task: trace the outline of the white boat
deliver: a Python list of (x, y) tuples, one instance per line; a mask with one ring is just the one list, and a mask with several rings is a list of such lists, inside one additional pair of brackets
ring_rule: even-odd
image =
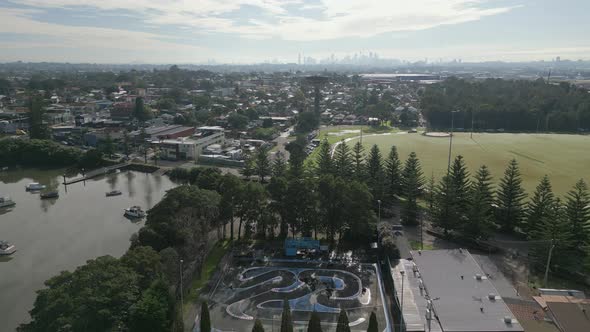
[(16, 252), (16, 247), (13, 245), (9, 243), (4, 241), (0, 241), (0, 256), (3, 255), (10, 255)]
[(8, 196), (3, 196), (5, 197), (0, 197), (0, 208), (6, 207), (10, 207), (15, 205), (16, 203)]
[(141, 218), (145, 217), (145, 212), (138, 206), (133, 206), (129, 208), (124, 210), (124, 215), (131, 218)]
[(26, 186), (26, 190), (29, 191), (35, 191), (42, 190), (46, 188), (46, 186), (39, 183), (34, 182), (32, 183), (31, 183)]
[(118, 190), (112, 190), (114, 191), (107, 192), (106, 195), (108, 197), (113, 196), (117, 196), (122, 194), (122, 192)]

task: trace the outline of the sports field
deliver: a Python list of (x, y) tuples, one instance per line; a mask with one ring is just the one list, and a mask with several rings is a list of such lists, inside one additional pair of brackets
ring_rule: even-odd
[[(497, 133), (474, 133), (472, 140), (469, 133), (455, 133), (453, 140), (453, 147), (452, 156), (463, 155), (472, 175), (483, 163), (489, 167), (496, 182), (502, 177), (507, 164), (511, 158), (517, 158), (523, 178), (523, 185), (528, 194), (532, 194), (541, 177), (546, 174), (550, 176), (554, 191), (557, 195), (562, 195), (571, 189), (576, 181), (583, 178), (590, 183), (590, 136), (557, 134), (519, 134)], [(384, 159), (394, 143), (403, 162), (411, 151), (416, 152), (421, 162), (424, 173), (427, 180), (433, 173), (436, 180), (446, 173), (448, 159), (449, 137), (427, 137), (420, 134), (410, 134), (401, 132), (384, 135), (363, 137), (363, 144), (367, 152), (373, 144), (378, 144)], [(351, 146), (356, 143), (356, 138), (347, 143)]]
[(381, 282), (374, 265), (355, 264), (351, 265), (290, 261), (277, 264), (254, 265), (250, 264), (232, 266), (223, 275), (222, 279), (212, 293), (209, 301), (212, 326), (217, 331), (251, 331), (255, 318), (260, 319), (266, 331), (279, 331), (280, 321), (284, 299), (289, 301), (295, 331), (305, 331), (311, 312), (315, 311), (319, 314), (324, 331), (334, 331), (340, 310), (346, 310), (352, 331), (366, 331), (370, 314), (375, 311), (381, 332), (389, 329), (382, 301)]

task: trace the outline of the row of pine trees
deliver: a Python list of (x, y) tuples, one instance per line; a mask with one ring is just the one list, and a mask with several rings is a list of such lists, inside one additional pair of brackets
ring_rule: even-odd
[[(289, 302), (284, 300), (283, 305), (283, 309), (281, 317), (280, 332), (292, 332), (294, 331)], [(212, 332), (208, 306), (207, 301), (203, 302), (201, 307), (200, 330), (202, 332)], [(336, 332), (350, 332), (349, 320), (345, 310), (341, 310), (337, 321)], [(307, 332), (322, 332), (322, 328), (320, 318), (317, 312), (313, 311), (308, 322)], [(371, 312), (367, 332), (378, 332), (378, 323), (375, 312)], [(265, 332), (262, 322), (258, 319), (256, 319), (251, 332)]]

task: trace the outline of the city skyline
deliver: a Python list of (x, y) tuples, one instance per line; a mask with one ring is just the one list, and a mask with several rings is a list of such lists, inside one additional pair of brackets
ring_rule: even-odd
[(548, 0), (477, 0), (424, 1), (386, 0), (359, 1), (347, 0), (257, 0), (183, 1), (137, 0), (124, 1), (98, 0), (75, 1), (71, 0), (0, 0), (0, 44), (3, 50), (0, 61), (123, 63), (205, 63), (209, 62), (242, 64), (267, 62), (298, 63), (300, 57), (344, 59), (359, 54), (379, 54), (379, 58), (412, 61), (449, 61), (460, 59), (467, 62), (492, 61), (524, 61), (551, 60), (559, 56), (563, 59), (589, 59), (590, 44), (584, 34), (590, 27), (582, 15), (590, 8), (590, 4), (579, 0), (569, 0), (558, 4)]

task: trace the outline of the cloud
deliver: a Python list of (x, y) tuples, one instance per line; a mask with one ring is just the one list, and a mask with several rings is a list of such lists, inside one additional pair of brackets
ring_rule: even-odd
[[(88, 8), (105, 11), (130, 11), (147, 24), (193, 27), (198, 33), (224, 33), (249, 38), (278, 38), (291, 41), (308, 41), (325, 40), (354, 37), (369, 37), (384, 33), (429, 29), (438, 26), (479, 20), (487, 16), (497, 15), (509, 11), (515, 7), (490, 6), (485, 0), (324, 0), (312, 2), (301, 0), (130, 0), (19, 0), (17, 4), (40, 8)], [(314, 18), (301, 16), (292, 8), (298, 8), (307, 12), (314, 10)], [(258, 9), (256, 14), (243, 14), (240, 10), (247, 6)], [(228, 14), (239, 19), (228, 18)]]
[[(39, 11), (27, 9), (1, 8), (0, 13), (0, 33), (18, 36), (22, 37), (1, 44), (2, 48), (18, 49), (37, 48), (63, 48), (71, 49), (73, 53), (91, 50), (108, 53), (125, 51), (134, 52), (143, 52), (149, 56), (150, 52), (160, 53), (164, 50), (171, 53), (171, 58), (179, 54), (188, 54), (194, 56), (203, 53), (206, 49), (196, 46), (169, 41), (170, 36), (151, 33), (125, 30), (108, 28), (71, 26), (37, 21), (31, 18), (31, 14), (35, 14)], [(29, 40), (32, 35), (35, 41)]]

